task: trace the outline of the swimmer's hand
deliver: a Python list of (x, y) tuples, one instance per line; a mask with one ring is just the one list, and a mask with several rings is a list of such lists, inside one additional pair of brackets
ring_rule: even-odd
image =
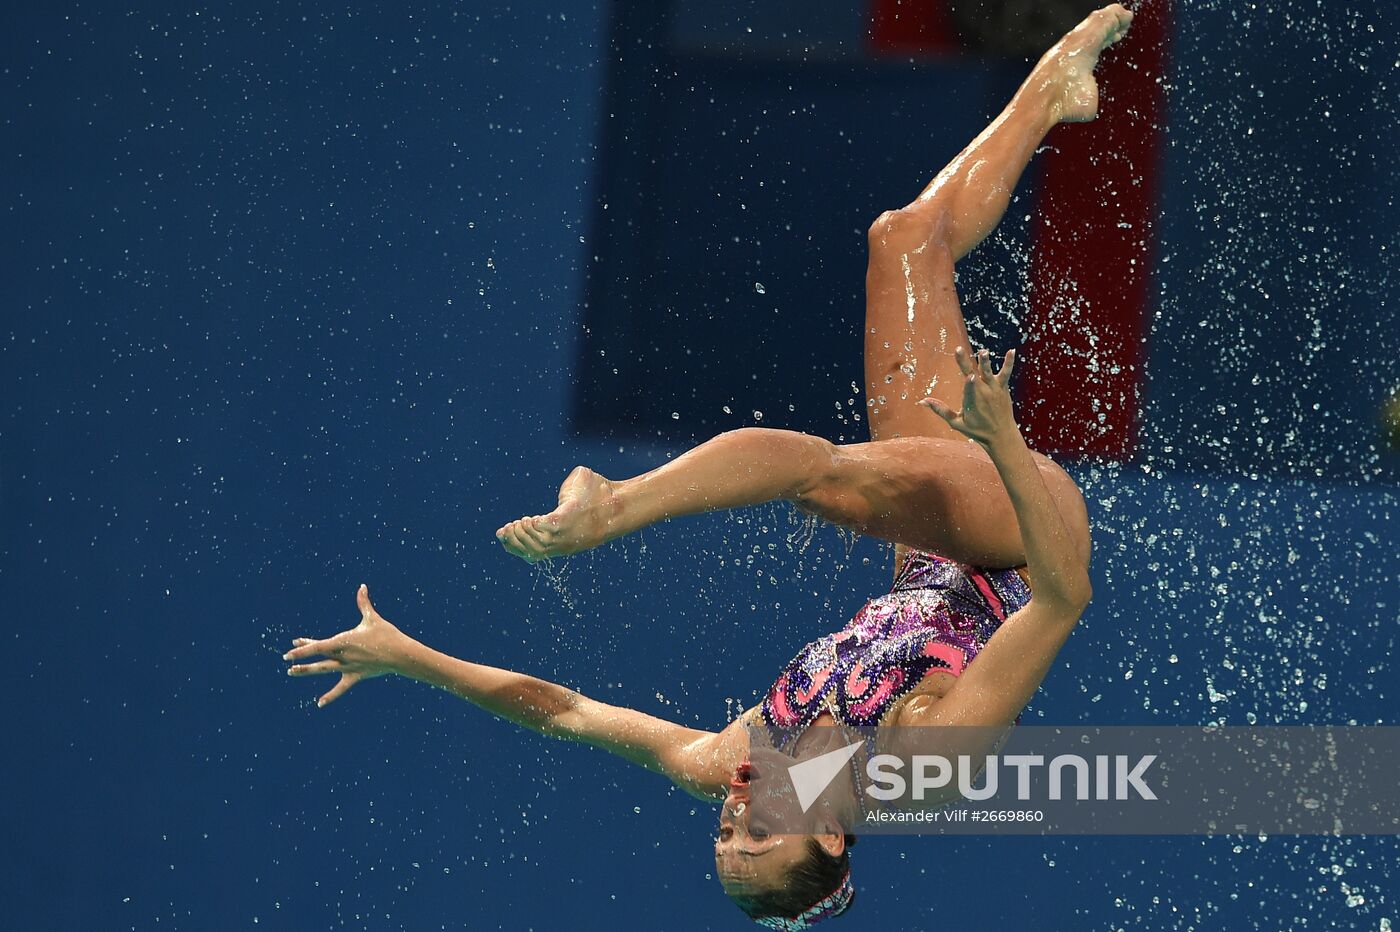
[(1015, 360), (1015, 349), (1006, 353), (1000, 372), (993, 373), (989, 353), (985, 350), (980, 351), (974, 362), (963, 347), (955, 349), (955, 357), (959, 367), (965, 377), (963, 403), (960, 411), (955, 411), (935, 398), (925, 398), (919, 403), (931, 409), (956, 430), (988, 448), (1001, 438), (1019, 432), (1015, 423), (1009, 388), (1009, 383)]
[[(340, 679), (333, 688), (318, 699), (317, 707), (323, 707), (338, 698), (362, 680), (397, 671), (414, 641), (376, 612), (370, 601), (366, 585), (361, 585), (357, 593), (357, 603), (363, 617), (357, 626), (327, 639), (296, 638), (293, 649), (282, 656), (285, 661), (296, 661), (288, 670), (290, 676), (306, 676), (339, 673)], [(303, 662), (317, 656), (325, 656), (322, 660)]]

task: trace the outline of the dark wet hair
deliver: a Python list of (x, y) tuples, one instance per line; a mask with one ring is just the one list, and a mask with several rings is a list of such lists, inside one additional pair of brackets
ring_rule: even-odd
[(849, 869), (849, 850), (856, 842), (856, 836), (847, 834), (845, 838), (845, 848), (839, 856), (831, 856), (813, 836), (806, 839), (806, 856), (794, 864), (781, 886), (736, 900), (737, 905), (752, 919), (761, 919), (771, 917), (789, 918), (799, 915), (840, 887)]

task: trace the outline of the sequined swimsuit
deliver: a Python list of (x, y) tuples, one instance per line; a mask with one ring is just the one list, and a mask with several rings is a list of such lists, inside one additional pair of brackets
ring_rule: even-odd
[(890, 593), (869, 601), (844, 629), (808, 644), (787, 665), (762, 702), (761, 717), (766, 724), (794, 736), (826, 711), (841, 725), (878, 726), (888, 711), (933, 671), (942, 671), (958, 676), (1007, 617), (1030, 601), (1030, 589), (1015, 570), (988, 570), (962, 565), (930, 553), (910, 551)]

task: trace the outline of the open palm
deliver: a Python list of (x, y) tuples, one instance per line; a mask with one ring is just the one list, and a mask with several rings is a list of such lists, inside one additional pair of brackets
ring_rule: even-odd
[(955, 350), (956, 361), (965, 378), (961, 410), (955, 411), (937, 399), (927, 398), (919, 402), (931, 409), (956, 430), (985, 446), (991, 443), (997, 436), (1016, 430), (1009, 387), (1010, 378), (1015, 362), (1015, 349), (1007, 351), (1000, 372), (993, 371), (988, 350), (979, 351), (974, 361), (962, 346)]
[[(400, 630), (377, 613), (370, 601), (367, 586), (362, 585), (357, 592), (357, 604), (363, 616), (357, 626), (326, 639), (296, 638), (291, 649), (282, 659), (297, 662), (287, 669), (290, 676), (307, 676), (339, 673), (340, 677), (335, 686), (318, 700), (318, 706), (324, 706), (338, 698), (361, 680), (396, 671), (404, 646), (411, 641)], [(317, 656), (326, 658), (307, 663), (301, 662)]]

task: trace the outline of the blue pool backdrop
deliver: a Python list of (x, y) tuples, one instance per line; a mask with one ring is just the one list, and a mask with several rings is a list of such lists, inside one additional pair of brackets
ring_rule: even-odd
[[(667, 165), (649, 202), (701, 242), (747, 235), (686, 211), (730, 180), (805, 189), (823, 204), (790, 220), (843, 216), (812, 231), (823, 259), (787, 243), (714, 282), (715, 300), (751, 301), (762, 280), (771, 341), (692, 360), (659, 306), (654, 351), (672, 360), (665, 379), (635, 389), (638, 412), (678, 398), (670, 429), (629, 429), (627, 409), (589, 420), (580, 355), (594, 244), (641, 217), (603, 209), (612, 116), (629, 95), (609, 65), (627, 50), (630, 4), (131, 3), (118, 7), (67, 2), (9, 10), (3, 43), (0, 329), (0, 569), (5, 615), (2, 925), (15, 929), (741, 929), (748, 926), (711, 878), (712, 809), (592, 749), (548, 743), (417, 684), (376, 679), (318, 712), (319, 682), (289, 681), (279, 657), (294, 635), (327, 635), (355, 622), (354, 586), (366, 581), (383, 615), (447, 652), (560, 680), (596, 697), (711, 728), (727, 722), (803, 642), (841, 624), (889, 579), (889, 552), (774, 507), (671, 524), (545, 570), (507, 558), (492, 537), (503, 520), (544, 509), (567, 469), (583, 461), (612, 476), (640, 472), (718, 428), (755, 423), (748, 383), (774, 400), (761, 423), (859, 437), (858, 344), (864, 226), (992, 117), (1028, 62), (975, 57), (771, 71), (807, 109), (764, 114), (764, 73), (733, 97), (774, 130), (743, 146), (695, 132), (692, 157)], [(1397, 384), (1395, 9), (1284, 0), (1175, 4), (1159, 239), (1140, 454), (1128, 463), (1077, 462), (1096, 530), (1095, 602), (1026, 716), (1037, 723), (1396, 723), (1395, 643), (1400, 592), (1395, 454), (1386, 452), (1375, 412)], [(1400, 920), (1400, 848), (1393, 839), (1239, 838), (871, 839), (853, 853), (861, 902), (843, 928), (1383, 929)], [(1021, 213), (969, 269), (978, 332), (1015, 340), (1016, 264), (1026, 258)], [(803, 133), (883, 156), (785, 176), (776, 151)], [(859, 80), (906, 100), (939, 100), (916, 124), (892, 125), (848, 89)], [(785, 358), (830, 369), (798, 395), (771, 372)], [(742, 7), (716, 5), (715, 29), (742, 22)]]

